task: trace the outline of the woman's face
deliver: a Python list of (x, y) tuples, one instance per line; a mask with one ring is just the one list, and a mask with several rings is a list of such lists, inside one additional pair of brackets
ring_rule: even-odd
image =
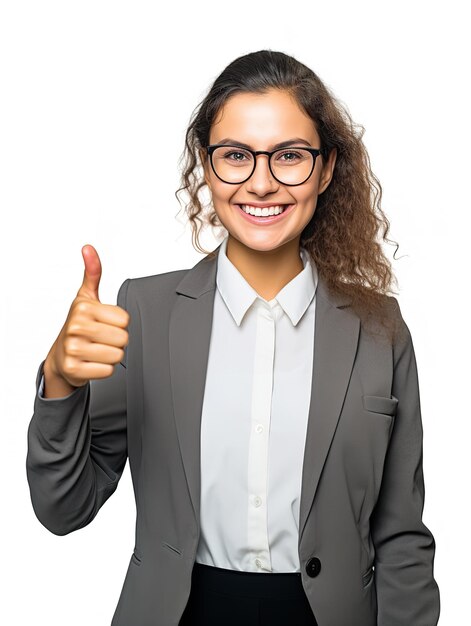
[[(268, 164), (268, 157), (259, 154), (254, 173), (244, 184), (227, 184), (216, 176), (207, 158), (204, 162), (205, 179), (210, 190), (214, 208), (221, 222), (230, 235), (251, 249), (261, 251), (274, 250), (297, 238), (299, 243), (300, 235), (313, 216), (317, 203), (318, 195), (326, 189), (332, 177), (336, 154), (334, 149), (325, 163), (320, 155), (316, 158), (314, 170), (308, 181), (296, 186), (283, 185), (272, 176)], [(211, 128), (209, 144), (242, 142), (254, 150), (273, 150), (278, 143), (297, 138), (292, 145), (300, 147), (305, 146), (320, 148), (321, 142), (313, 122), (299, 107), (286, 91), (272, 89), (265, 94), (244, 93), (231, 96), (220, 111)], [(286, 214), (271, 222), (253, 223), (246, 218), (240, 206), (252, 203), (266, 203), (274, 205), (291, 205), (285, 209)]]

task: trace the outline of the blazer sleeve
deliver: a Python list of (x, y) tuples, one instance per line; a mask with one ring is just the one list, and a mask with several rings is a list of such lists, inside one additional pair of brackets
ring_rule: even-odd
[(411, 334), (403, 318), (396, 298), (392, 298), (399, 326), (399, 336), (394, 345), (394, 371), (392, 393), (398, 400), (397, 411), (386, 458), (380, 493), (370, 521), (371, 534), (375, 549), (375, 573), (378, 607), (377, 626), (436, 626), (440, 612), (440, 594), (433, 570), (435, 550), (435, 540), (430, 530), (422, 521), (425, 494), (423, 468), (423, 435), (416, 359)]
[[(45, 358), (40, 364), (36, 379), (36, 392), (33, 415), (28, 425), (26, 471), (33, 508), (38, 519), (48, 530), (57, 535), (64, 535), (87, 525), (93, 520), (100, 508), (116, 489), (127, 460), (127, 422), (126, 377), (127, 345), (123, 361), (115, 365), (113, 374), (108, 378), (92, 380), (63, 398), (44, 398), (39, 393)], [(120, 287), (117, 298), (117, 304), (126, 310), (127, 291), (130, 279), (126, 279)]]

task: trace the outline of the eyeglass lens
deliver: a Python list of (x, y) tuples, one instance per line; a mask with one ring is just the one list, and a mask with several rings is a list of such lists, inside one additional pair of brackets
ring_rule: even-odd
[[(304, 182), (310, 175), (313, 167), (314, 157), (310, 151), (299, 148), (285, 148), (274, 152), (271, 156), (271, 167), (274, 175), (281, 183), (295, 185)], [(245, 181), (251, 174), (254, 169), (254, 158), (252, 154), (242, 148), (222, 146), (215, 149), (212, 156), (213, 166), (217, 175), (223, 180), (229, 183), (239, 183)]]

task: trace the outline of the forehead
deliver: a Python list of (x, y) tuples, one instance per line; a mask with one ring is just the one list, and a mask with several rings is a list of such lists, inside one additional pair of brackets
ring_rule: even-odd
[(251, 145), (271, 144), (295, 136), (302, 137), (311, 142), (317, 141), (319, 137), (312, 119), (301, 109), (297, 103), (286, 91), (276, 90), (271, 90), (263, 94), (253, 93), (239, 93), (230, 97), (221, 108), (215, 118), (211, 127), (210, 138), (211, 143), (218, 142), (224, 137), (228, 136)]

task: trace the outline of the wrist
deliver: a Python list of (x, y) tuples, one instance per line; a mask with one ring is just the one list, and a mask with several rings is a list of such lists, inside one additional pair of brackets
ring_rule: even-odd
[(61, 374), (57, 372), (57, 368), (55, 367), (53, 350), (52, 348), (45, 360), (43, 368), (44, 378), (45, 383), (43, 393), (43, 397), (47, 399), (54, 398), (62, 398), (71, 394), (77, 387), (70, 384)]

